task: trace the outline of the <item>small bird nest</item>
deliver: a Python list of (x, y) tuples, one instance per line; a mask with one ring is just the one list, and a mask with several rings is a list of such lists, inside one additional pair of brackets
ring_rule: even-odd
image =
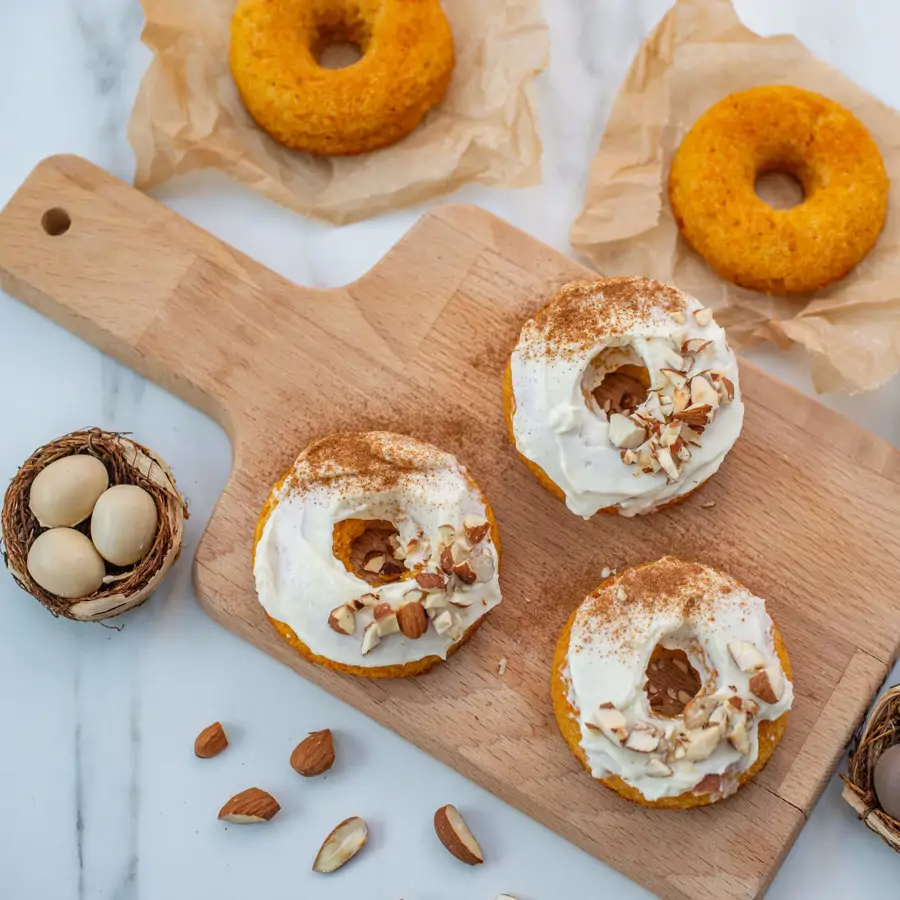
[[(60, 615), (79, 621), (96, 621), (117, 615), (142, 603), (158, 585), (181, 551), (183, 540), (183, 521), (187, 516), (186, 504), (177, 490), (172, 472), (164, 461), (150, 450), (122, 435), (91, 428), (65, 435), (37, 449), (17, 472), (7, 488), (0, 518), (2, 533), (0, 548), (6, 566), (19, 586), (39, 600), (55, 617)], [(47, 592), (32, 579), (27, 569), (27, 557), (33, 542), (44, 530), (30, 510), (29, 495), (33, 480), (46, 466), (60, 458), (78, 454), (89, 454), (100, 460), (107, 468), (110, 485), (129, 484), (138, 486), (149, 493), (157, 507), (157, 532), (152, 547), (132, 566), (120, 567), (107, 562), (104, 583), (96, 593), (84, 598), (66, 599)], [(89, 518), (75, 528), (90, 537), (90, 522)]]
[(843, 777), (845, 784), (842, 796), (856, 811), (867, 827), (883, 838), (895, 850), (900, 851), (900, 821), (893, 818), (881, 809), (874, 788), (874, 771), (879, 758), (888, 747), (900, 743), (900, 685), (896, 685), (885, 692), (875, 704), (867, 719), (855, 737), (853, 750), (849, 762), (849, 774)]

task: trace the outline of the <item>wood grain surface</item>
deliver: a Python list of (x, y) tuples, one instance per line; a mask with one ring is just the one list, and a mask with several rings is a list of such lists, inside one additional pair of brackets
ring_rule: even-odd
[[(893, 594), (900, 577), (900, 452), (752, 367), (741, 367), (747, 418), (743, 435), (718, 475), (689, 502), (647, 518), (579, 520), (536, 484), (507, 444), (500, 399), (501, 374), (521, 324), (560, 284), (592, 273), (478, 208), (446, 206), (427, 214), (370, 273), (341, 289), (318, 291), (297, 287), (85, 161), (55, 156), (40, 165), (0, 215), (0, 282), (5, 290), (219, 420), (234, 443), (234, 469), (196, 555), (195, 582), (200, 602), (214, 619), (666, 899), (761, 897), (838, 761), (846, 741), (887, 671), (900, 640), (900, 607)], [(270, 486), (309, 441), (333, 430), (375, 428), (410, 433), (458, 454), (485, 489), (502, 528), (504, 601), (470, 644), (448, 663), (418, 680), (372, 682), (339, 676), (305, 663), (277, 638), (255, 601), (250, 559), (254, 520)], [(797, 700), (785, 739), (765, 772), (733, 798), (712, 807), (674, 814), (637, 809), (590, 780), (557, 735), (548, 695), (549, 662), (558, 632), (573, 607), (601, 580), (601, 570), (651, 560), (667, 553), (720, 566), (767, 599), (792, 655)], [(509, 660), (505, 676), (497, 674), (500, 658)]]

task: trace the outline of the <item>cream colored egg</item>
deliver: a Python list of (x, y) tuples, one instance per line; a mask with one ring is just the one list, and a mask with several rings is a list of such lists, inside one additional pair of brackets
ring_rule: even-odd
[(95, 504), (91, 520), (91, 537), (95, 546), (103, 558), (117, 566), (127, 566), (137, 562), (152, 547), (157, 531), (157, 508), (154, 500), (148, 492), (135, 485), (116, 485), (104, 492)]
[(29, 551), (27, 559), (28, 572), (37, 584), (50, 593), (62, 598), (72, 599), (85, 597), (94, 593), (101, 587), (105, 572), (104, 562), (91, 541), (84, 534), (71, 528), (59, 527), (44, 532), (36, 538)]
[(89, 455), (79, 454), (61, 458), (49, 464), (34, 478), (29, 495), (29, 508), (43, 527), (73, 526), (83, 521), (90, 515), (97, 500), (110, 484), (106, 466), (98, 459)]

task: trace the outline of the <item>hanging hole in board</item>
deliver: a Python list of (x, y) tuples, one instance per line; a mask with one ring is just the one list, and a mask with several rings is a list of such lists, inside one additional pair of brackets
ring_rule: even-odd
[(68, 231), (71, 225), (71, 218), (65, 209), (58, 207), (46, 210), (41, 219), (41, 224), (44, 231), (51, 236), (58, 236), (63, 234)]

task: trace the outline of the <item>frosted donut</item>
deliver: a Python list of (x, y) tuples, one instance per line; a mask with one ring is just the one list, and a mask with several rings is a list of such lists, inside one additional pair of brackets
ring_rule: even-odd
[[(793, 700), (790, 665), (783, 641), (762, 600), (727, 575), (703, 565), (666, 557), (656, 562), (628, 569), (604, 582), (587, 597), (567, 623), (557, 645), (552, 672), (552, 702), (559, 729), (570, 749), (594, 778), (632, 802), (658, 808), (687, 808), (712, 803), (731, 795), (765, 766), (783, 735)], [(666, 692), (653, 686), (667, 658), (676, 658), (675, 666), (698, 677), (692, 689), (677, 693), (676, 709), (655, 703)]]
[(716, 472), (741, 432), (743, 414), (736, 359), (712, 313), (691, 296), (647, 278), (619, 277), (568, 284), (534, 317), (524, 325), (507, 367), (504, 391), (504, 406), (511, 439), (521, 457), (544, 486), (563, 499), (570, 510), (586, 519), (601, 511), (629, 516), (649, 512), (686, 497)]
[(474, 632), (486, 614), (500, 602), (498, 532), (493, 514), (479, 487), (454, 456), (413, 438), (384, 432), (334, 434), (312, 443), (302, 452), (287, 475), (273, 488), (260, 514), (254, 541), (254, 572), (259, 602), (283, 639), (308, 660), (336, 671), (373, 678), (421, 674), (457, 650)]
[[(450, 27), (439, 0), (239, 0), (231, 23), (230, 68), (244, 104), (255, 122), (275, 140), (293, 149), (321, 155), (361, 154), (395, 143), (413, 132), (427, 112), (444, 97), (454, 66), (454, 45)], [(363, 56), (352, 65), (339, 69), (323, 68), (318, 61), (319, 50), (336, 41), (358, 44)]]
[[(778, 293), (815, 291), (845, 276), (872, 249), (885, 222), (889, 182), (880, 151), (864, 125), (848, 110), (820, 94), (785, 85), (759, 87), (728, 96), (706, 111), (688, 132), (673, 158), (669, 181), (669, 195), (674, 217), (684, 237), (723, 278), (753, 290)], [(790, 209), (773, 209), (754, 193), (757, 176), (774, 171), (793, 175), (803, 185), (804, 201)]]

